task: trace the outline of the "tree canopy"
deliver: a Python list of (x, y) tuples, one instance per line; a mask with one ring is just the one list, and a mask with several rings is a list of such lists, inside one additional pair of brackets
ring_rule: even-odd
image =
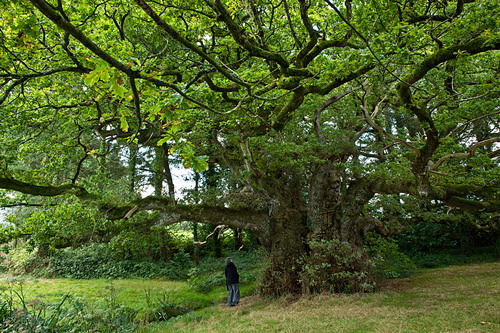
[[(109, 219), (129, 218), (140, 211), (158, 211), (152, 224), (170, 224), (187, 220), (253, 231), (270, 254), (271, 264), (266, 277), (271, 287), (264, 292), (276, 294), (299, 290), (307, 272), (294, 266), (299, 258), (317, 258), (325, 242), (339, 241), (360, 250), (366, 231), (392, 232), (366, 205), (385, 194), (419, 197), (447, 208), (450, 214), (487, 214), (485, 219), (473, 221), (478, 228), (497, 228), (500, 205), (499, 163), (500, 2), (496, 0), (374, 0), (370, 1), (304, 0), (223, 0), (163, 1), (85, 0), (73, 1), (1, 1), (0, 60), (1, 149), (0, 154), (0, 188), (5, 189), (4, 204), (36, 204), (40, 198), (73, 195), (98, 208)], [(175, 197), (170, 167), (172, 158), (180, 158), (185, 167), (200, 172), (212, 167), (220, 176), (219, 184), (192, 202)], [(141, 184), (155, 187), (154, 196), (141, 197)], [(142, 180), (134, 170), (140, 166), (155, 176)], [(348, 251), (336, 243), (335, 252)], [(8, 195), (12, 190), (23, 195)]]

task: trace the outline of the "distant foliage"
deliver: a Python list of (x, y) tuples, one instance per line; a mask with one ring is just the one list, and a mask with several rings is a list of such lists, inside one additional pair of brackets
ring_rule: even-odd
[(117, 259), (124, 259), (141, 260), (145, 258), (150, 258), (153, 260), (168, 260), (173, 258), (174, 254), (189, 246), (181, 237), (176, 237), (170, 230), (163, 228), (155, 228), (150, 231), (138, 230), (131, 229), (123, 230), (111, 239), (108, 245), (110, 255)]
[(404, 230), (398, 237), (404, 249), (409, 252), (425, 252), (439, 248), (455, 248), (458, 244), (458, 240), (455, 236), (455, 232), (456, 226), (453, 225), (427, 222), (420, 222)]
[(156, 261), (149, 258), (143, 258), (142, 260), (122, 259), (117, 259), (110, 255), (107, 248), (103, 245), (96, 245), (98, 244), (78, 249), (65, 249), (57, 252), (50, 260), (49, 273), (53, 276), (57, 277), (80, 278), (84, 279), (95, 278), (114, 278), (137, 277), (147, 278), (160, 277), (166, 277), (172, 279), (186, 279), (190, 266), (189, 254), (182, 252), (175, 254), (172, 260), (166, 261)]
[(48, 254), (41, 255), (39, 248), (31, 249), (27, 246), (13, 247), (7, 254), (3, 254), (3, 268), (15, 274), (31, 274), (37, 276), (58, 277), (84, 279), (97, 278), (118, 278), (139, 277), (143, 278), (164, 277), (175, 280), (186, 279), (192, 265), (189, 254), (182, 251), (175, 253), (170, 260), (155, 260), (145, 257), (138, 259), (120, 259), (113, 256), (107, 244), (92, 244), (78, 248), (68, 248), (52, 251)]
[(444, 220), (439, 223), (425, 220), (417, 223), (407, 228), (398, 235), (399, 244), (404, 252), (412, 254), (431, 252), (444, 249), (454, 249), (465, 254), (472, 254), (476, 248), (488, 246), (494, 246), (496, 240), (499, 239), (500, 233), (494, 230), (479, 230), (471, 225), (467, 220), (469, 218), (479, 219), (481, 217), (465, 217), (456, 221), (448, 221)]
[(400, 251), (398, 244), (393, 238), (388, 237), (384, 237), (378, 234), (370, 232), (366, 236), (364, 245), (369, 255), (375, 266), (375, 270), (378, 276), (384, 278), (393, 278), (409, 276), (415, 272), (417, 268), (408, 256)]
[[(224, 258), (206, 258), (197, 266), (192, 268), (189, 273), (189, 277), (187, 281), (190, 287), (197, 292), (209, 293), (213, 288), (224, 286), (226, 285), (224, 272), (225, 266), (225, 262)], [(264, 254), (260, 251), (254, 251), (250, 252), (236, 252), (229, 254), (237, 267), (240, 277), (240, 283), (252, 282), (258, 280), (263, 270), (263, 260)]]

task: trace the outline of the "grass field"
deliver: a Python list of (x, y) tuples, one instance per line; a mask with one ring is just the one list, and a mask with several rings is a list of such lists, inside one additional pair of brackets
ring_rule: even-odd
[[(500, 332), (500, 262), (480, 264), (473, 264), (428, 270), (410, 278), (391, 280), (381, 286), (379, 291), (371, 294), (343, 295), (317, 295), (298, 299), (291, 297), (274, 300), (266, 300), (253, 295), (254, 285), (242, 285), (243, 299), (238, 307), (230, 308), (224, 306), (225, 289), (221, 287), (207, 294), (193, 292), (185, 283), (159, 280), (73, 280), (69, 279), (27, 280), (23, 282), (22, 287), (27, 299), (42, 298), (48, 301), (57, 299), (63, 293), (70, 292), (88, 301), (98, 302), (112, 295), (114, 301), (140, 311), (147, 309), (153, 299), (159, 295), (167, 295), (169, 300), (201, 309), (169, 321), (150, 324), (140, 327), (139, 332), (351, 332)], [(0, 279), (1, 286), (13, 284), (5, 277)]]
[(178, 321), (168, 326), (151, 326), (143, 332), (327, 332), (500, 332), (500, 263), (493, 263), (456, 266), (432, 270), (409, 278), (394, 280), (382, 287), (381, 291), (372, 294), (331, 296), (322, 295), (294, 300), (289, 298), (272, 301), (268, 301), (255, 297), (247, 297), (236, 308), (228, 308), (222, 305), (201, 310), (197, 313), (198, 317)]
[(53, 302), (60, 298), (64, 293), (70, 293), (86, 301), (90, 301), (113, 298), (113, 301), (125, 306), (139, 310), (146, 308), (149, 301), (153, 301), (158, 297), (165, 295), (173, 301), (187, 304), (194, 308), (199, 308), (209, 306), (215, 301), (220, 299), (223, 295), (224, 290), (220, 288), (208, 294), (197, 293), (189, 288), (185, 282), (160, 280), (134, 279), (113, 280), (103, 279), (84, 280), (74, 279), (25, 279), (19, 280), (15, 279), (3, 278), (0, 282), (3, 286), (10, 285), (15, 290), (22, 288), (26, 298), (30, 300), (38, 298), (48, 302)]

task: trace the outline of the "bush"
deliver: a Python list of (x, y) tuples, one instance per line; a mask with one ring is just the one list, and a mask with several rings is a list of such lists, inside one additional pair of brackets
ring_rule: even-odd
[(337, 293), (370, 292), (374, 290), (375, 284), (370, 273), (372, 269), (372, 263), (366, 256), (362, 250), (354, 248), (348, 243), (336, 239), (330, 240), (320, 240), (313, 240), (308, 243), (311, 250), (310, 254), (300, 260), (300, 281), (304, 294), (328, 292)]
[(27, 269), (36, 258), (36, 254), (38, 249), (29, 249), (23, 246), (19, 246), (13, 248), (8, 251), (8, 255), (5, 255), (4, 260), (4, 265), (8, 270), (16, 272), (23, 272), (27, 270)]
[(139, 277), (143, 278), (164, 277), (176, 280), (187, 279), (189, 270), (192, 266), (189, 254), (182, 251), (175, 253), (171, 260), (161, 260), (155, 261), (150, 258), (132, 259), (118, 259), (110, 253), (111, 249), (105, 244), (93, 244), (78, 248), (69, 248), (54, 250), (42, 256), (37, 248), (31, 249), (25, 245), (9, 249), (8, 253), (2, 253), (3, 261), (3, 268), (15, 274), (30, 274), (36, 276), (72, 278), (82, 279), (101, 278), (118, 278)]
[(141, 260), (146, 257), (154, 260), (165, 261), (171, 259), (177, 252), (181, 251), (188, 245), (181, 239), (176, 238), (171, 231), (165, 228), (155, 228), (147, 232), (136, 230), (124, 230), (110, 240), (108, 245), (111, 255), (116, 259), (120, 259)]
[(14, 242), (19, 244), (10, 247), (6, 247), (4, 252), (0, 253), (2, 260), (2, 268), (15, 274), (26, 274), (35, 273), (47, 265), (47, 260), (41, 256), (39, 248), (34, 248), (23, 242)]
[(389, 237), (387, 238), (375, 233), (367, 233), (365, 240), (365, 249), (374, 263), (377, 276), (384, 278), (395, 278), (409, 276), (413, 274), (416, 270), (416, 266), (407, 255), (401, 252), (397, 243), (394, 239)]
[(139, 277), (143, 278), (164, 277), (171, 279), (186, 279), (191, 266), (188, 253), (180, 252), (175, 255), (173, 260), (167, 261), (156, 261), (146, 258), (139, 260), (133, 260), (127, 259), (119, 260), (111, 257), (105, 245), (95, 245), (76, 249), (69, 248), (57, 251), (50, 259), (50, 266), (49, 271), (50, 275), (57, 277), (78, 278), (82, 279), (99, 278), (116, 278)]

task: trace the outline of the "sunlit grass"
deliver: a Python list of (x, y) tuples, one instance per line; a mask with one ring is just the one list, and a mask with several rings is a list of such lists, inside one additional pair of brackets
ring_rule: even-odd
[(207, 294), (198, 293), (189, 288), (185, 282), (160, 280), (134, 279), (113, 280), (103, 279), (84, 280), (72, 279), (23, 279), (1, 278), (0, 286), (17, 291), (22, 291), (26, 300), (40, 299), (47, 303), (56, 302), (66, 293), (70, 293), (76, 297), (88, 302), (100, 301), (112, 298), (114, 302), (140, 311), (146, 309), (156, 302), (158, 298), (162, 298), (166, 295), (169, 301), (184, 304), (191, 308), (198, 309), (223, 301), (226, 288), (220, 287)]

